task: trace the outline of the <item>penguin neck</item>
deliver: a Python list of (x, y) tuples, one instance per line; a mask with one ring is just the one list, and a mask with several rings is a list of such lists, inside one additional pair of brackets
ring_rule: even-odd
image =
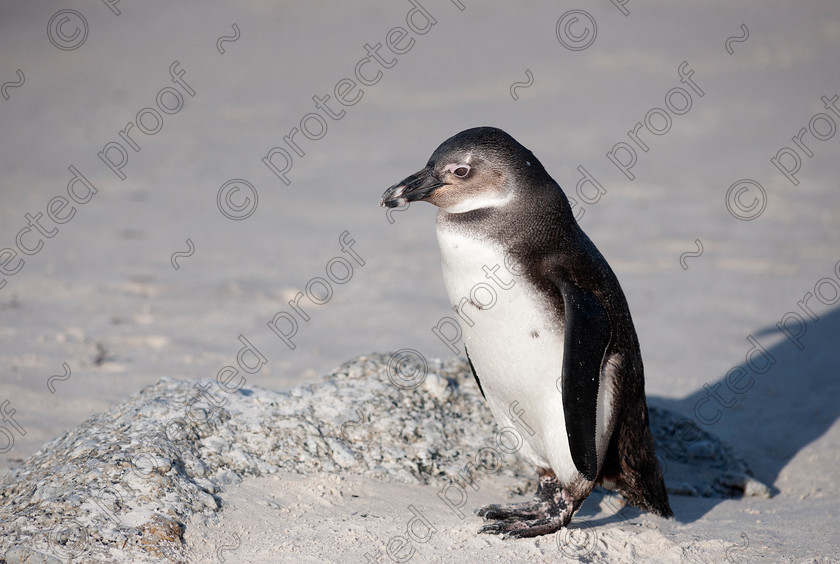
[(529, 245), (542, 243), (549, 244), (556, 240), (578, 240), (583, 234), (574, 218), (568, 199), (557, 184), (553, 181), (532, 187), (526, 192), (512, 191), (503, 204), (478, 208), (461, 213), (453, 213), (440, 209), (437, 216), (437, 230), (451, 231), (475, 238), (490, 238), (507, 246), (522, 242), (529, 241)]
[(452, 232), (475, 238), (490, 238), (495, 239), (499, 231), (507, 221), (501, 208), (491, 207), (483, 207), (460, 213), (453, 213), (440, 209), (437, 214), (436, 225), (438, 232)]

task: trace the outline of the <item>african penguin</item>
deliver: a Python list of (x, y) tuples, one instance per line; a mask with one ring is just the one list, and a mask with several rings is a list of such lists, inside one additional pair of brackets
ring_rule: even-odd
[[(499, 128), (481, 127), (464, 130), (440, 144), (423, 169), (389, 188), (382, 196), (381, 206), (394, 207), (421, 199), (439, 207), (436, 224), (446, 290), (461, 321), (466, 352), (476, 381), (500, 427), (515, 426), (517, 416), (529, 423), (519, 452), (538, 469), (539, 485), (533, 502), (479, 507), (475, 512), (489, 521), (479, 531), (525, 538), (552, 533), (566, 525), (596, 484), (619, 491), (631, 504), (664, 517), (672, 516), (649, 425), (640, 348), (625, 296), (612, 269), (574, 219), (567, 197), (532, 153)], [(499, 287), (494, 296), (476, 291), (494, 275)]]

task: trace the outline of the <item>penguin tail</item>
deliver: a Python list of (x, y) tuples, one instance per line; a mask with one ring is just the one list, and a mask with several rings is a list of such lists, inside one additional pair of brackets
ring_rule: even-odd
[(646, 403), (642, 401), (638, 412), (632, 415), (635, 420), (632, 425), (620, 423), (613, 437), (604, 467), (604, 476), (615, 484), (615, 488), (632, 505), (665, 518), (673, 517), (662, 471), (655, 453), (654, 441), (650, 430)]

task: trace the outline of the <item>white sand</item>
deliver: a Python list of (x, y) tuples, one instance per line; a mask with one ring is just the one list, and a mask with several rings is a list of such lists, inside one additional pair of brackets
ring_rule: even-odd
[[(231, 492), (231, 505), (224, 518), (213, 524), (196, 523), (187, 529), (186, 540), (196, 548), (198, 559), (210, 560), (214, 553), (232, 561), (252, 562), (397, 561), (409, 560), (437, 562), (464, 561), (521, 561), (556, 562), (565, 558), (581, 557), (616, 562), (652, 561), (661, 562), (722, 562), (731, 543), (713, 537), (699, 538), (686, 531), (674, 531), (660, 519), (647, 516), (626, 521), (611, 517), (613, 512), (598, 511), (595, 495), (581, 513), (597, 512), (586, 519), (604, 521), (585, 527), (574, 525), (568, 533), (510, 542), (491, 536), (475, 535), (480, 518), (470, 515), (462, 519), (443, 504), (436, 494), (437, 488), (390, 484), (354, 477), (320, 475), (313, 479), (303, 479), (295, 474), (245, 480)], [(470, 504), (494, 503), (506, 497), (501, 481), (488, 481), (470, 496)]]
[[(2, 422), (0, 466), (16, 467), (47, 440), (165, 376), (213, 378), (222, 367), (236, 364), (242, 334), (268, 361), (248, 382), (277, 390), (313, 380), (357, 354), (411, 348), (433, 358), (452, 354), (429, 330), (450, 309), (441, 282), (431, 206), (416, 205), (387, 217), (377, 205), (381, 191), (422, 166), (440, 141), (466, 127), (485, 124), (503, 127), (529, 147), (573, 198), (582, 165), (607, 191), (597, 204), (584, 206), (583, 227), (609, 260), (625, 289), (642, 343), (650, 402), (697, 417), (695, 409), (748, 460), (758, 478), (779, 490), (775, 498), (724, 501), (673, 496), (674, 522), (641, 515), (626, 523), (599, 523), (599, 552), (609, 560), (718, 561), (768, 561), (837, 562), (836, 517), (840, 513), (837, 351), (840, 322), (831, 288), (839, 279), (840, 139), (818, 112), (840, 122), (819, 98), (840, 94), (840, 12), (834, 3), (707, 2), (678, 9), (668, 2), (630, 1), (628, 17), (611, 4), (537, 2), (524, 7), (420, 0), (437, 22), (405, 54), (391, 55), (384, 46), (389, 29), (406, 23), (407, 0), (330, 8), (326, 3), (292, 5), (263, 2), (117, 3), (118, 17), (103, 3), (66, 4), (0, 3), (0, 84), (26, 79), (0, 100), (0, 248), (14, 249), (26, 262), (0, 289), (0, 402), (16, 412)], [(558, 560), (556, 540), (506, 541), (475, 535), (478, 518), (454, 519), (430, 488), (381, 485), (349, 475), (296, 484), (291, 478), (247, 480), (229, 496), (218, 525), (194, 523), (185, 534), (197, 551), (242, 540), (226, 561), (313, 560), (358, 561), (404, 530), (412, 503), (439, 529), (427, 543), (416, 544), (415, 561)], [(311, 320), (301, 320), (292, 351), (265, 325), (316, 277), (326, 277), (325, 265), (341, 252), (339, 236), (347, 230), (364, 262), (324, 305), (301, 301)], [(638, 132), (650, 151), (639, 150), (630, 181), (604, 155), (652, 110), (666, 107), (665, 94), (681, 84), (678, 69), (685, 60), (702, 92), (664, 135)], [(329, 129), (319, 141), (295, 136), (305, 156), (295, 154), (288, 187), (259, 160), (294, 128), (327, 92), (341, 120), (324, 117)], [(378, 41), (395, 62), (353, 107), (336, 105), (334, 87)], [(184, 102), (155, 135), (132, 130), (138, 153), (118, 134), (165, 87), (177, 88)], [(252, 182), (260, 196), (255, 214), (239, 222), (224, 217), (216, 204), (220, 186), (237, 177)], [(571, 9), (585, 9), (597, 22), (597, 40), (582, 52), (565, 49), (555, 36), (558, 17)], [(99, 191), (64, 224), (47, 219), (49, 201), (65, 193), (73, 165)], [(89, 26), (84, 45), (61, 51), (46, 37), (49, 20), (60, 8), (77, 10)], [(753, 221), (738, 221), (727, 209), (727, 189), (741, 178), (760, 183), (764, 196), (754, 188), (740, 195), (743, 216), (765, 210)], [(128, 157), (122, 181), (96, 156), (110, 142), (121, 142)], [(796, 187), (770, 161), (785, 146), (801, 160)], [(27, 231), (21, 244), (42, 249), (24, 256), (15, 239), (39, 211), (52, 238)], [(744, 394), (730, 392), (725, 377), (732, 367), (741, 367), (755, 381)], [(747, 337), (755, 337), (775, 361), (764, 374), (757, 356)], [(790, 311), (806, 322), (799, 349), (776, 328), (800, 329)], [(474, 503), (498, 500), (501, 485), (487, 481)], [(169, 66), (177, 60), (194, 97), (171, 79)], [(76, 24), (70, 18), (57, 40), (69, 46)], [(189, 238), (196, 251), (173, 268), (172, 253), (187, 250)], [(716, 387), (727, 407), (707, 398), (704, 384)], [(510, 85), (527, 81), (526, 69), (535, 79), (511, 98)], [(678, 261), (700, 239), (704, 254)], [(235, 22), (242, 36), (215, 49), (220, 36), (233, 36)], [(810, 124), (803, 141), (812, 157), (791, 140)], [(7, 269), (17, 260), (0, 255)], [(261, 503), (274, 498), (280, 510)]]

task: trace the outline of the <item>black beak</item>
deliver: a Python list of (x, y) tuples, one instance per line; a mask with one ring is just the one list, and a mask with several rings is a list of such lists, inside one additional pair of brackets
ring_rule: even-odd
[(428, 166), (387, 189), (383, 195), (380, 204), (383, 207), (393, 208), (394, 207), (401, 207), (412, 201), (421, 200), (425, 198), (435, 190), (444, 185), (434, 176), (432, 167)]

